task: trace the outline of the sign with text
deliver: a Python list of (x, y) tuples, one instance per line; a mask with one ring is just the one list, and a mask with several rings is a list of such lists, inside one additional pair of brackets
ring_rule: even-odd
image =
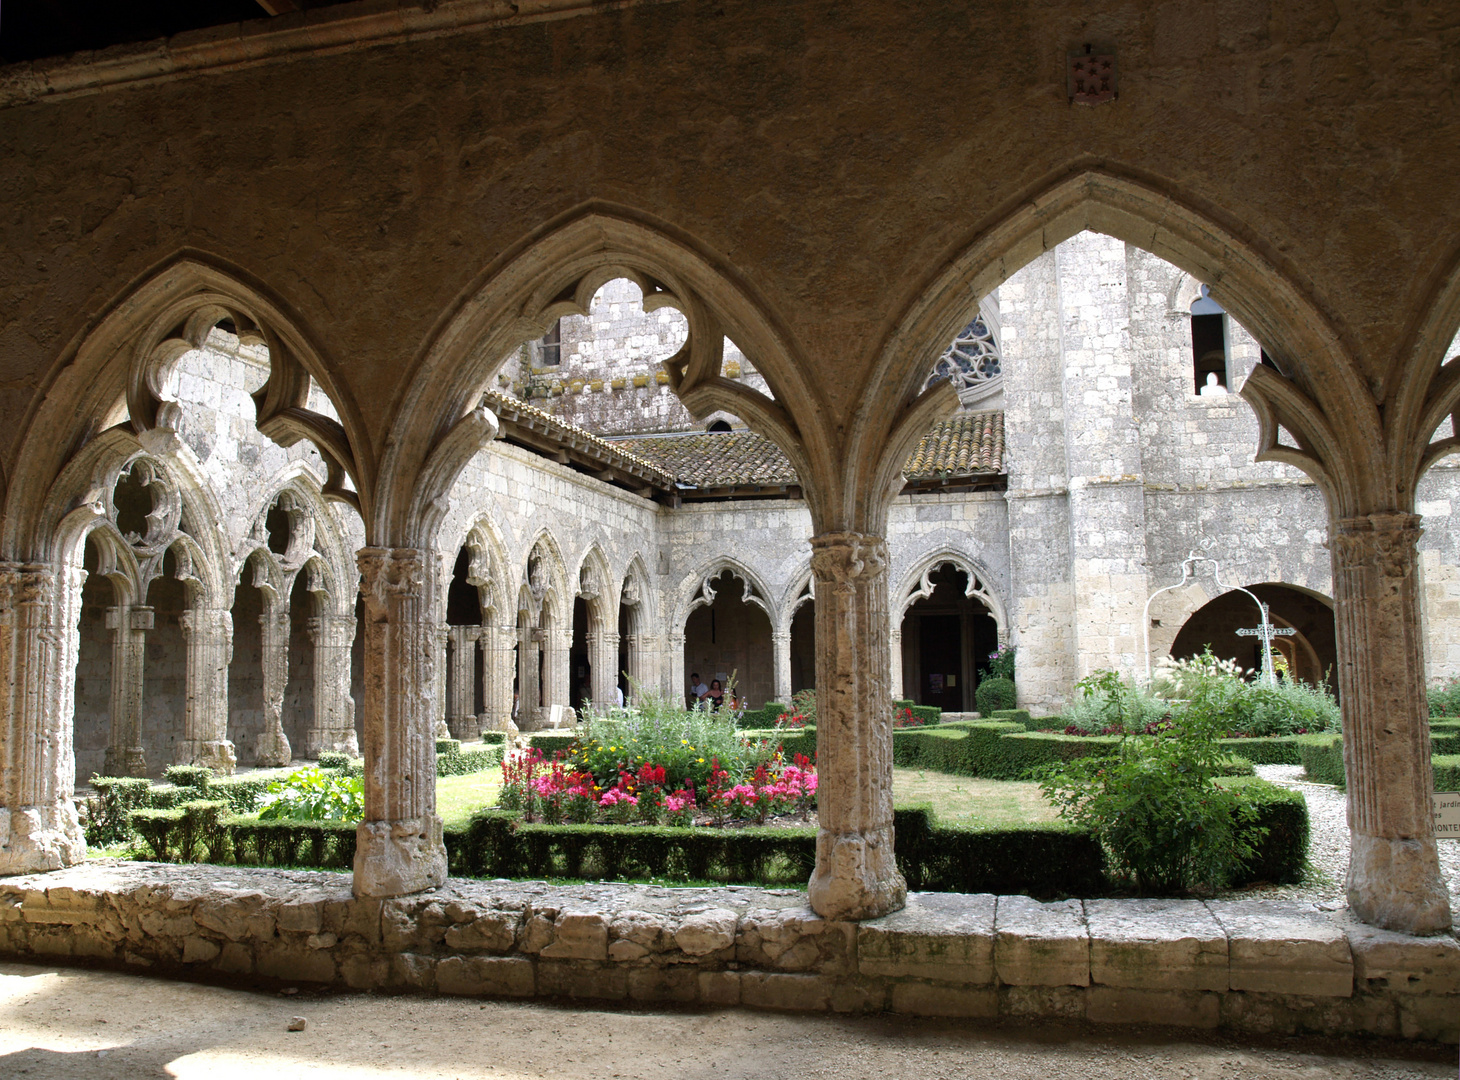
[(1433, 797), (1435, 831), (1437, 838), (1460, 839), (1460, 792), (1436, 792)]

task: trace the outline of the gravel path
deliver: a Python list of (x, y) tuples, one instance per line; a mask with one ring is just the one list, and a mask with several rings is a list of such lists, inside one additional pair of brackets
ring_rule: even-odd
[[(741, 1010), (616, 1009), (584, 1003), (568, 1008), (543, 1003), (303, 992), (290, 996), (163, 980), (140, 975), (0, 962), (0, 1077), (30, 1080), (136, 1080), (165, 1077), (181, 1080), (472, 1080), (612, 1080), (615, 1076), (637, 1080), (1043, 1080), (1056, 1077), (1101, 1080), (1454, 1080), (1456, 1049), (1377, 1040), (1242, 1038), (1181, 1030), (1092, 1028), (1084, 1025), (764, 1013)], [(306, 1020), (303, 1031), (286, 1030), (295, 1016)]]
[[(1245, 891), (1247, 895), (1258, 894), (1266, 898), (1297, 899), (1317, 903), (1321, 906), (1342, 906), (1349, 853), (1349, 833), (1346, 818), (1345, 795), (1334, 786), (1303, 781), (1303, 768), (1298, 765), (1258, 765), (1255, 772), (1263, 779), (1303, 793), (1307, 802), (1311, 828), (1309, 855), (1314, 871), (1303, 885), (1268, 887)], [(1460, 915), (1460, 841), (1447, 839), (1438, 841), (1441, 869), (1449, 885), (1453, 911)]]

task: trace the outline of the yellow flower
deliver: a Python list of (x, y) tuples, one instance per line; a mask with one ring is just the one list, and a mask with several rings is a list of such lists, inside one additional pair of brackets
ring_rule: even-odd
[(699, 763), (704, 763), (705, 759), (701, 757), (697, 759), (698, 764)]

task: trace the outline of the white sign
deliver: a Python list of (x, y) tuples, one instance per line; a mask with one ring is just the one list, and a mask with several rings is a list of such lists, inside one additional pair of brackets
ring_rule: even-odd
[(1433, 794), (1434, 818), (1436, 837), (1460, 840), (1460, 792), (1441, 792)]

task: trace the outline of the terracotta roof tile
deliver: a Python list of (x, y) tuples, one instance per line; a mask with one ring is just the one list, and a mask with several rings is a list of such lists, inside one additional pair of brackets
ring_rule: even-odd
[[(800, 482), (786, 457), (769, 439), (750, 431), (655, 435), (611, 440), (612, 444), (634, 456), (651, 461), (657, 468), (678, 478), (681, 483), (700, 488), (795, 485)], [(1004, 419), (1002, 411), (959, 414), (936, 423), (922, 439), (903, 468), (908, 481), (1002, 474), (1003, 469)]]
[(673, 479), (653, 460), (635, 453), (633, 448), (617, 441), (611, 442), (532, 405), (522, 399), (491, 388), (482, 395), (486, 406), (504, 418), (528, 425), (564, 445), (582, 449), (604, 463), (618, 467), (630, 466), (630, 471), (642, 473), (645, 478), (665, 488), (672, 487)]

